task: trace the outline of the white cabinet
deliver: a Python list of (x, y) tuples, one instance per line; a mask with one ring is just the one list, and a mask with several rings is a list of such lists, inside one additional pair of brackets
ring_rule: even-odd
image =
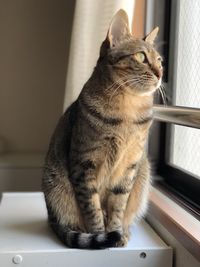
[(41, 267), (45, 266), (52, 267), (112, 267), (172, 267), (172, 249), (166, 245), (147, 223), (143, 220), (132, 227), (132, 238), (126, 248), (113, 248), (102, 250), (91, 250), (68, 249), (60, 242), (48, 226), (47, 221), (47, 216), (43, 193), (4, 193), (0, 205), (0, 266), (4, 267), (8, 267), (17, 265), (23, 267)]

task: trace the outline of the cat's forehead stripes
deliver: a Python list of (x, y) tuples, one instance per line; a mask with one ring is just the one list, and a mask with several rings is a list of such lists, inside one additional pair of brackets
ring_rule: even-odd
[(143, 40), (137, 39), (132, 39), (124, 43), (123, 44), (123, 45), (118, 47), (118, 48), (111, 49), (109, 54), (113, 55), (114, 56), (126, 54), (129, 55), (134, 54), (140, 52), (144, 52), (154, 57), (155, 58), (159, 56), (159, 55), (151, 44), (148, 43)]
[(144, 51), (148, 59), (149, 63), (155, 62), (159, 59), (157, 58), (161, 58), (159, 54), (158, 54), (156, 50), (152, 49), (151, 49)]

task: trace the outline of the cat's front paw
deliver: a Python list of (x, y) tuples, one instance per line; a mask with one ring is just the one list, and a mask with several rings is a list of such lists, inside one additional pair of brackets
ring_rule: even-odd
[(121, 240), (116, 243), (116, 247), (123, 247), (127, 246), (128, 241), (128, 237), (126, 235), (122, 235), (121, 239), (119, 239)]
[(112, 222), (109, 222), (106, 226), (106, 232), (118, 231), (122, 236), (124, 232), (123, 229), (122, 225), (117, 225), (111, 221)]
[(89, 233), (98, 234), (105, 233), (105, 226), (104, 225), (100, 226), (96, 225), (92, 227), (91, 226), (88, 230), (87, 228), (88, 232)]

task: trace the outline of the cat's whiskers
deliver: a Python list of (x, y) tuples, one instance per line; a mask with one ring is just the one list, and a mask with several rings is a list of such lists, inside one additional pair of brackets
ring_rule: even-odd
[(108, 90), (112, 89), (115, 85), (119, 85), (121, 81), (124, 81), (124, 79), (129, 78), (133, 77), (131, 76), (133, 75), (124, 75), (124, 76), (116, 81), (104, 90), (106, 91), (110, 91)]
[(166, 96), (165, 89), (163, 84), (161, 84), (159, 88), (158, 87), (162, 100), (164, 105), (166, 106), (167, 104), (166, 98), (167, 100)]
[(113, 95), (112, 93), (109, 99), (109, 104), (110, 102), (113, 98), (114, 97), (116, 92), (117, 92), (119, 88), (127, 84), (128, 83), (133, 82), (137, 82), (135, 83), (136, 85), (139, 81), (138, 78), (134, 78), (124, 81), (124, 83), (117, 83), (120, 85), (114, 90)]
[[(138, 85), (142, 86), (142, 89), (144, 89), (146, 82), (150, 82), (148, 83), (154, 82), (153, 76), (152, 78), (149, 78), (149, 75), (145, 74), (141, 74), (139, 77), (138, 75), (133, 77), (132, 75), (123, 75), (125, 76), (121, 78), (116, 81), (110, 86), (107, 88), (105, 89), (109, 91), (110, 89), (115, 88), (115, 89), (111, 95), (110, 96), (108, 101), (109, 103), (112, 101), (113, 97), (117, 95), (119, 92), (119, 90), (117, 90), (125, 85), (134, 86)], [(164, 93), (162, 89), (163, 88), (159, 88), (159, 90), (160, 92), (164, 103), (166, 104), (166, 98)], [(114, 87), (117, 86), (116, 88)], [(129, 78), (131, 79), (128, 79)]]
[(161, 83), (161, 88), (165, 97), (166, 101), (167, 99), (167, 97), (165, 87), (163, 83)]

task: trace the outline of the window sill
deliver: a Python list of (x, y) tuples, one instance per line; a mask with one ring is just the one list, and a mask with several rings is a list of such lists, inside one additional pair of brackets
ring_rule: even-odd
[(149, 214), (150, 214), (160, 221), (163, 226), (185, 247), (188, 251), (200, 261), (200, 252), (199, 254), (200, 246), (200, 222), (185, 210), (172, 200), (157, 189), (153, 188), (150, 196), (149, 209)]

